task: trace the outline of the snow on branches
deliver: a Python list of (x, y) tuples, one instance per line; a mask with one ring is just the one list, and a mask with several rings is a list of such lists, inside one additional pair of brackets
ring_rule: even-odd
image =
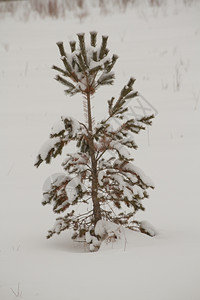
[(58, 42), (57, 44), (61, 57), (63, 63), (64, 69), (54, 66), (52, 68), (62, 74), (56, 76), (55, 79), (62, 84), (68, 88), (65, 91), (66, 94), (73, 95), (79, 93), (87, 94), (88, 90), (92, 94), (94, 94), (97, 88), (102, 85), (113, 84), (114, 78), (114, 73), (111, 71), (118, 57), (117, 55), (113, 55), (111, 59), (108, 54), (107, 43), (108, 36), (102, 36), (102, 42), (100, 47), (97, 46), (97, 32), (90, 32), (90, 45), (86, 46), (84, 33), (77, 34), (78, 38), (78, 46), (75, 40), (70, 42), (71, 53), (66, 54), (64, 47), (63, 42)]
[(84, 132), (85, 130), (83, 126), (75, 119), (71, 117), (68, 117), (62, 116), (60, 121), (59, 121), (53, 125), (51, 132), (50, 137), (43, 145), (39, 151), (39, 153), (36, 160), (35, 165), (37, 168), (44, 160), (46, 163), (50, 163), (52, 158), (54, 158), (62, 153), (63, 147), (67, 145), (70, 141), (76, 140), (78, 137), (82, 137), (85, 133)]
[(97, 250), (105, 236), (118, 238), (120, 225), (130, 229), (137, 230), (153, 236), (153, 231), (150, 227), (135, 220), (135, 213), (139, 210), (144, 210), (142, 200), (148, 197), (147, 189), (155, 187), (152, 180), (139, 168), (133, 162), (132, 149), (138, 149), (133, 137), (151, 124), (153, 115), (143, 115), (139, 117), (132, 116), (129, 118), (127, 113), (128, 109), (127, 102), (138, 97), (138, 93), (133, 87), (135, 79), (131, 77), (127, 84), (123, 87), (118, 97), (112, 97), (108, 102), (108, 115), (96, 125), (92, 116), (91, 103), (91, 97), (101, 85), (108, 85), (113, 84), (114, 78), (113, 68), (118, 56), (114, 55), (110, 58), (107, 46), (108, 36), (102, 36), (101, 46), (97, 46), (97, 32), (90, 32), (90, 45), (86, 44), (84, 33), (78, 34), (78, 46), (75, 40), (70, 42), (71, 54), (66, 54), (63, 43), (57, 42), (64, 68), (53, 66), (53, 69), (62, 74), (56, 76), (56, 80), (67, 87), (66, 93), (72, 96), (77, 93), (81, 93), (84, 99), (84, 112), (87, 118), (84, 124), (69, 116), (62, 116), (60, 120), (53, 125), (49, 139), (40, 149), (35, 165), (37, 168), (43, 162), (50, 163), (51, 159), (61, 155), (65, 146), (72, 141), (76, 142), (77, 151), (66, 155), (62, 164), (65, 173), (56, 175), (47, 179), (43, 193), (42, 205), (49, 204), (53, 206), (53, 211), (58, 214), (65, 213), (65, 215), (57, 218), (54, 226), (48, 233), (48, 238), (67, 229), (74, 229), (73, 239), (84, 239), (89, 245), (91, 251)]

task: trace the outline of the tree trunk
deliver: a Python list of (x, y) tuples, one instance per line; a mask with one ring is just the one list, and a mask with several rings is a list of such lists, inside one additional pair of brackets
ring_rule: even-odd
[(88, 127), (89, 135), (88, 133), (89, 145), (89, 151), (91, 159), (92, 173), (92, 195), (93, 207), (94, 223), (96, 224), (101, 218), (101, 211), (100, 206), (97, 195), (98, 191), (98, 179), (97, 166), (97, 162), (95, 156), (95, 151), (93, 138), (92, 131), (92, 121), (91, 106), (90, 93), (88, 90), (87, 95), (87, 99), (88, 119)]

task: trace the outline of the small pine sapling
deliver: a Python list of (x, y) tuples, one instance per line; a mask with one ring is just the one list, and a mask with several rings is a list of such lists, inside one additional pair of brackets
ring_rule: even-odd
[(55, 66), (51, 67), (60, 74), (54, 78), (66, 87), (65, 94), (72, 96), (78, 93), (82, 95), (84, 103), (85, 122), (80, 122), (70, 116), (62, 116), (60, 121), (53, 127), (48, 141), (42, 147), (37, 157), (35, 165), (37, 168), (42, 162), (51, 163), (52, 158), (62, 154), (63, 149), (70, 141), (75, 141), (77, 149), (75, 153), (66, 155), (62, 164), (65, 173), (53, 176), (51, 182), (43, 193), (42, 205), (52, 204), (54, 213), (65, 214), (57, 218), (54, 226), (48, 233), (47, 239), (52, 237), (55, 233), (59, 234), (66, 229), (73, 229), (73, 239), (84, 239), (90, 246), (91, 251), (97, 250), (105, 236), (116, 236), (116, 230), (122, 225), (130, 229), (144, 231), (140, 223), (133, 218), (138, 210), (144, 210), (142, 200), (148, 197), (147, 188), (154, 188), (152, 181), (133, 163), (133, 159), (130, 154), (130, 149), (138, 149), (132, 136), (145, 129), (145, 125), (151, 125), (153, 115), (136, 118), (127, 118), (127, 100), (132, 99), (138, 96), (138, 92), (133, 89), (135, 79), (131, 78), (122, 89), (118, 98), (112, 97), (108, 102), (108, 114), (102, 121), (95, 124), (92, 113), (91, 104), (91, 98), (102, 85), (113, 85), (115, 76), (112, 70), (118, 58), (116, 54), (108, 56), (109, 51), (107, 45), (108, 36), (102, 36), (101, 46), (97, 46), (97, 32), (90, 32), (90, 44), (86, 46), (84, 33), (77, 34), (78, 38), (78, 46), (76, 41), (70, 41), (71, 54), (66, 53), (62, 42), (57, 43), (63, 66), (62, 68)]

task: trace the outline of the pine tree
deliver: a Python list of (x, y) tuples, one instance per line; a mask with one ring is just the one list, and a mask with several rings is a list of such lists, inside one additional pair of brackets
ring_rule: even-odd
[(97, 44), (97, 32), (90, 32), (90, 44), (86, 45), (84, 33), (77, 34), (78, 38), (78, 46), (76, 41), (70, 41), (71, 54), (66, 53), (62, 42), (57, 43), (63, 66), (62, 68), (55, 66), (51, 67), (60, 74), (54, 78), (66, 87), (65, 94), (72, 96), (78, 93), (82, 95), (84, 103), (85, 123), (68, 116), (62, 116), (60, 121), (53, 127), (48, 142), (44, 144), (39, 153), (35, 164), (37, 168), (42, 162), (51, 163), (52, 158), (62, 154), (63, 149), (71, 140), (76, 142), (77, 152), (67, 155), (62, 163), (65, 173), (55, 176), (48, 188), (44, 191), (42, 205), (52, 204), (54, 213), (65, 213), (65, 215), (57, 218), (54, 226), (48, 233), (47, 239), (67, 229), (73, 229), (73, 239), (84, 238), (90, 245), (90, 250), (97, 250), (106, 235), (116, 235), (117, 229), (120, 225), (149, 234), (135, 219), (135, 213), (139, 210), (144, 210), (142, 200), (148, 197), (147, 188), (154, 188), (152, 181), (133, 162), (129, 149), (138, 149), (133, 139), (133, 135), (145, 129), (145, 125), (151, 125), (153, 115), (137, 119), (133, 118), (127, 118), (127, 100), (132, 99), (138, 96), (138, 92), (133, 89), (135, 79), (131, 78), (122, 89), (118, 98), (112, 97), (108, 102), (108, 115), (100, 122), (95, 124), (92, 113), (91, 104), (91, 98), (102, 85), (113, 85), (115, 76), (112, 70), (118, 58), (116, 54), (108, 56), (109, 51), (107, 45), (108, 36), (103, 36), (99, 48)]

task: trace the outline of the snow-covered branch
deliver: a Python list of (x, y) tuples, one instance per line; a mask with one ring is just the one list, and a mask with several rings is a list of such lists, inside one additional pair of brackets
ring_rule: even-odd
[(50, 163), (52, 158), (54, 158), (62, 153), (63, 147), (67, 145), (70, 141), (76, 140), (77, 136), (85, 134), (85, 130), (83, 126), (75, 119), (71, 117), (66, 116), (62, 116), (60, 121), (56, 122), (53, 126), (51, 132), (50, 137), (43, 145), (40, 149), (36, 160), (35, 165), (37, 168), (44, 160), (47, 164)]

